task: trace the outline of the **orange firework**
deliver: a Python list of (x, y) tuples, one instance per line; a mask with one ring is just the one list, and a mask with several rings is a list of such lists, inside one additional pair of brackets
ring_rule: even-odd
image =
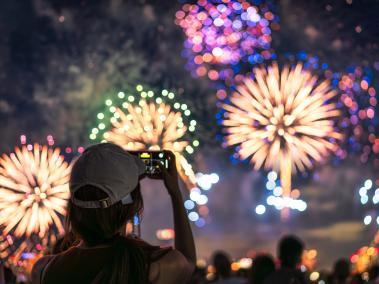
[[(62, 234), (64, 230), (62, 223), (62, 218), (65, 214), (66, 202), (69, 196), (69, 191), (68, 184), (71, 167), (60, 154), (60, 150), (34, 144), (34, 148), (25, 146), (15, 148), (15, 152), (8, 155), (3, 154), (0, 160), (0, 227), (2, 234), (0, 246), (0, 254), (1, 258), (6, 258), (10, 256), (17, 260), (24, 250), (32, 250), (35, 243), (32, 244), (31, 240), (36, 241), (40, 246), (47, 243), (51, 238), (55, 238), (54, 234)], [(13, 248), (16, 243), (18, 248)]]
[(340, 139), (342, 135), (335, 131), (333, 118), (340, 115), (335, 104), (328, 101), (337, 94), (331, 88), (328, 81), (319, 82), (317, 77), (309, 71), (303, 69), (301, 63), (293, 67), (285, 67), (281, 72), (275, 63), (266, 69), (262, 67), (254, 70), (255, 79), (246, 79), (231, 96), (229, 104), (224, 104), (225, 116), (223, 123), (227, 131), (226, 140), (227, 145), (238, 145), (238, 154), (241, 159), (251, 158), (251, 162), (256, 170), (262, 167), (266, 169), (273, 169), (281, 173), (281, 182), (285, 197), (289, 196), (291, 189), (291, 174), (297, 170), (303, 171), (307, 168), (311, 168), (314, 161), (319, 162), (326, 158), (329, 152), (335, 151), (337, 147), (331, 140)]

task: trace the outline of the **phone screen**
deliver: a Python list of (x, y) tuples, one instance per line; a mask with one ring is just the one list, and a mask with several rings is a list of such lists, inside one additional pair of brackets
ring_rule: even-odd
[(163, 165), (167, 170), (169, 167), (169, 160), (165, 152), (161, 151), (130, 151), (130, 153), (136, 155), (145, 163), (146, 169), (146, 174), (149, 176), (160, 177), (161, 175), (161, 171), (159, 167), (159, 164)]

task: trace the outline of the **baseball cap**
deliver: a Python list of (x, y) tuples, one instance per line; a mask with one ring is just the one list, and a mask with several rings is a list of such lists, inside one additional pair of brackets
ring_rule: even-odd
[[(87, 148), (75, 163), (72, 169), (69, 186), (70, 184), (71, 199), (72, 203), (81, 208), (107, 208), (120, 201), (124, 204), (129, 204), (133, 202), (131, 193), (137, 186), (141, 175), (145, 173), (145, 165), (140, 158), (129, 153), (121, 147), (111, 143), (100, 143)], [(99, 200), (84, 201), (76, 198), (75, 193), (81, 188), (87, 185), (91, 185), (104, 191), (109, 197)]]

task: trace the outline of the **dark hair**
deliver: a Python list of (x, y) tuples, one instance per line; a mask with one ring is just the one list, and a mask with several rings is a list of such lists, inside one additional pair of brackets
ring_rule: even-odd
[(250, 283), (253, 284), (260, 284), (264, 283), (268, 276), (274, 272), (275, 272), (275, 264), (273, 259), (270, 255), (262, 254), (254, 258), (252, 268), (251, 266), (250, 275)]
[[(111, 262), (103, 268), (94, 281), (94, 283), (147, 283), (148, 277), (148, 261), (146, 252), (136, 239), (124, 236), (127, 222), (132, 219), (135, 215), (141, 215), (143, 210), (143, 200), (141, 194), (139, 185), (131, 194), (134, 203), (125, 205), (119, 202), (107, 208), (93, 209), (82, 208), (75, 205), (69, 201), (66, 223), (66, 237), (71, 238), (70, 234), (73, 233), (77, 239), (81, 240), (88, 246), (94, 246), (99, 244), (110, 243), (113, 248), (113, 257)], [(106, 193), (100, 189), (90, 185), (81, 187), (75, 194), (75, 197), (80, 200), (86, 201), (103, 199), (107, 197)]]
[(302, 241), (297, 237), (295, 236), (289, 235), (282, 238), (279, 243), (278, 251), (278, 255), (281, 262), (281, 267), (295, 268), (297, 264), (299, 264), (301, 260), (302, 254), (304, 249), (304, 245)]
[(223, 278), (227, 278), (231, 276), (231, 262), (229, 257), (226, 253), (221, 251), (217, 251), (213, 256), (213, 262), (216, 272), (217, 276)]

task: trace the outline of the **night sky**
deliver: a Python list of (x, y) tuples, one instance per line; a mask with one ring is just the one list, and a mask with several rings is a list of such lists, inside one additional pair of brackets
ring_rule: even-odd
[[(58, 147), (89, 145), (88, 135), (98, 110), (102, 108), (107, 93), (141, 83), (160, 89), (166, 88), (174, 90), (180, 95), (180, 100), (189, 105), (199, 124), (197, 135), (202, 145), (195, 156), (194, 164), (200, 171), (219, 173), (220, 181), (209, 194), (209, 205), (212, 222), (202, 229), (194, 228), (200, 257), (209, 257), (214, 249), (226, 249), (235, 257), (241, 257), (250, 249), (274, 252), (275, 244), (280, 235), (286, 232), (295, 232), (305, 239), (308, 247), (319, 249), (320, 267), (328, 267), (337, 257), (348, 256), (360, 247), (369, 243), (375, 234), (375, 226), (365, 227), (362, 222), (364, 214), (357, 191), (366, 178), (379, 179), (378, 171), (371, 159), (363, 165), (354, 154), (339, 163), (330, 162), (318, 167), (304, 176), (297, 177), (294, 182), (302, 191), (302, 198), (308, 202), (308, 209), (303, 213), (294, 213), (286, 224), (280, 221), (279, 212), (272, 210), (263, 216), (257, 216), (252, 210), (265, 193), (263, 173), (254, 172), (248, 164), (232, 164), (229, 159), (233, 149), (223, 149), (218, 138), (221, 131), (215, 117), (218, 111), (214, 85), (205, 78), (192, 78), (185, 68), (186, 60), (181, 55), (184, 37), (182, 30), (174, 24), (175, 13), (182, 5), (177, 1), (127, 1), (29, 0), (13, 1), (9, 0), (0, 2), (0, 151), (7, 153), (19, 144), (20, 135), (25, 134), (29, 141), (45, 143), (47, 134), (53, 135)], [(277, 54), (294, 53), (302, 50), (317, 56), (332, 69), (339, 71), (350, 65), (370, 66), (375, 73), (373, 85), (379, 87), (379, 49), (379, 1), (282, 0), (276, 4), (280, 20), (280, 29), (273, 32), (272, 46)], [(145, 187), (146, 203), (143, 236), (153, 241), (155, 229), (171, 225), (168, 209), (168, 200), (162, 188), (155, 183), (147, 182)]]

